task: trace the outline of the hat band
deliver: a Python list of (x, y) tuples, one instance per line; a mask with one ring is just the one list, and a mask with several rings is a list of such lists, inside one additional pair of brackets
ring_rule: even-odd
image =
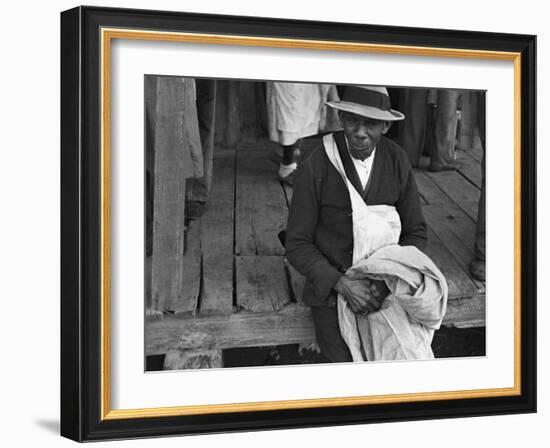
[(342, 101), (345, 101), (375, 108), (386, 111), (390, 111), (390, 101), (389, 96), (377, 91), (351, 86), (349, 86), (345, 89)]

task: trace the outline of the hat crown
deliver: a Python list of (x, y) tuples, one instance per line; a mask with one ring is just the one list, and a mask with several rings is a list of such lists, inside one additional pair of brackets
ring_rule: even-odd
[(387, 89), (384, 87), (370, 86), (349, 86), (345, 89), (342, 101), (358, 104), (362, 106), (373, 107), (383, 111), (390, 111), (391, 108), (389, 95)]
[(355, 114), (376, 120), (391, 121), (399, 121), (405, 118), (404, 114), (396, 110), (391, 109), (390, 100), (387, 88), (380, 86), (364, 86), (353, 85), (346, 86), (341, 100), (331, 101), (325, 103), (334, 109)]

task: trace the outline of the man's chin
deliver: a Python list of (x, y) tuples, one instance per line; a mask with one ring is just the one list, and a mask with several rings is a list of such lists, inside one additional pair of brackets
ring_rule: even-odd
[(374, 148), (366, 147), (353, 147), (351, 148), (350, 148), (352, 153), (354, 153), (364, 155), (368, 155), (372, 152)]

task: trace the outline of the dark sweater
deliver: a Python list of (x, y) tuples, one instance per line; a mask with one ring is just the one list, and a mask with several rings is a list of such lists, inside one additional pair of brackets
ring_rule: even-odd
[[(302, 300), (311, 306), (334, 305), (335, 301), (334, 285), (342, 274), (351, 266), (353, 250), (352, 208), (348, 190), (340, 175), (328, 159), (323, 144), (300, 163), (295, 179), (286, 235), (286, 256), (290, 263), (307, 279)], [(391, 140), (383, 137), (378, 144), (367, 188), (363, 192), (342, 132), (336, 132), (334, 136), (347, 176), (369, 206), (382, 204), (395, 206), (401, 220), (402, 229), (399, 245), (414, 245), (422, 250), (427, 242), (426, 225), (415, 180), (407, 155), (403, 149)]]

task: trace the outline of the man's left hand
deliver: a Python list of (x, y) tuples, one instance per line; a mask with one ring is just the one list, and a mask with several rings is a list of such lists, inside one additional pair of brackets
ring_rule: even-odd
[(369, 288), (372, 295), (379, 303), (382, 303), (390, 293), (389, 289), (386, 284), (385, 280), (371, 280), (371, 284)]

